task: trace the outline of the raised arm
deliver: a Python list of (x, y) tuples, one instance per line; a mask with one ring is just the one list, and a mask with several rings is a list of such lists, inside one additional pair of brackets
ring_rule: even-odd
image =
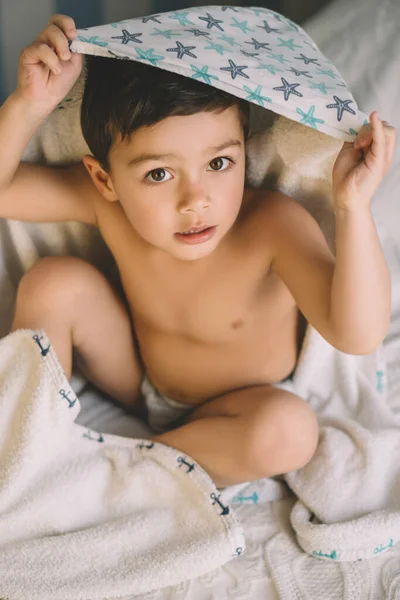
[(72, 38), (77, 34), (73, 20), (63, 15), (55, 15), (50, 21), (48, 27), (41, 33), (33, 44), (24, 49), (20, 56), (17, 88), (0, 108), (0, 218), (39, 221), (59, 221), (76, 220), (95, 224), (95, 212), (90, 197), (95, 189), (83, 166), (60, 168), (53, 168), (21, 163), (22, 154), (33, 134), (68, 92), (80, 74), (83, 58), (77, 54), (71, 54), (68, 47), (68, 38)]
[(345, 143), (334, 166), (333, 187), (336, 217), (336, 258), (332, 255), (316, 222), (300, 205), (285, 197), (276, 199), (273, 217), (276, 222), (275, 230), (273, 267), (288, 287), (306, 318), (332, 345), (349, 354), (366, 354), (373, 351), (382, 343), (390, 324), (391, 292), (390, 276), (370, 208), (371, 198), (389, 168), (392, 158), (395, 140), (395, 130), (379, 120), (377, 113), (371, 113), (371, 125), (362, 128), (355, 144)]

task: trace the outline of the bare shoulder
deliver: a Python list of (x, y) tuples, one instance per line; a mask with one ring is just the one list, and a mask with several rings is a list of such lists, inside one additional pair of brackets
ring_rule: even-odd
[(292, 236), (296, 232), (304, 236), (312, 235), (322, 236), (319, 225), (312, 215), (296, 200), (279, 191), (260, 189), (250, 191), (250, 199), (248, 202), (249, 210), (253, 213), (253, 217), (261, 224), (261, 231), (268, 232), (269, 238), (275, 240), (280, 240), (288, 235)]

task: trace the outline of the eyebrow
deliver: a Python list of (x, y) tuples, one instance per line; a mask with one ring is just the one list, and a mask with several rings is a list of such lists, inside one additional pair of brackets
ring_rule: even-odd
[[(176, 157), (176, 155), (171, 153), (163, 154), (146, 153), (142, 153), (129, 161), (128, 166), (132, 166), (140, 164), (146, 162), (154, 160), (164, 160), (172, 157)], [(212, 146), (207, 148), (207, 152), (217, 153), (227, 148), (234, 147), (241, 147), (242, 143), (237, 139), (230, 139), (216, 146)]]

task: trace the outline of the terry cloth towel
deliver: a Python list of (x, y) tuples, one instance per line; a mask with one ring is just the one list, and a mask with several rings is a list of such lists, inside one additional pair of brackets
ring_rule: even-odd
[(230, 507), (223, 502), (221, 494), (208, 476), (195, 461), (175, 449), (146, 440), (132, 439), (92, 431), (74, 422), (80, 410), (80, 403), (69, 384), (45, 331), (17, 330), (0, 341), (0, 595), (11, 600), (92, 600), (141, 594), (199, 576), (239, 556), (246, 549), (242, 529)]
[[(391, 549), (400, 540), (400, 416), (391, 411), (386, 388), (386, 368), (383, 347), (368, 356), (355, 356), (342, 353), (328, 344), (313, 328), (309, 326), (293, 380), (280, 386), (305, 398), (318, 416), (320, 428), (320, 437), (316, 453), (308, 464), (300, 470), (285, 475), (285, 480), (298, 499), (291, 513), (291, 521), (299, 544), (303, 550), (312, 556), (323, 560), (343, 562), (374, 558)], [(270, 565), (273, 570), (282, 567), (275, 554)]]
[(296, 23), (269, 9), (222, 6), (202, 6), (123, 21), (79, 31), (76, 39), (70, 42), (70, 50), (81, 53), (137, 61), (183, 75), (224, 90), (322, 132), (342, 140), (352, 141), (358, 129), (366, 119), (366, 115), (361, 112), (337, 69), (319, 50), (311, 38)]

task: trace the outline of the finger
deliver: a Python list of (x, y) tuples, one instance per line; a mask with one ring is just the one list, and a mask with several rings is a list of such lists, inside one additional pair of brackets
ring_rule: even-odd
[(74, 20), (70, 17), (66, 15), (60, 14), (55, 14), (49, 19), (48, 25), (55, 25), (70, 39), (76, 36), (77, 32)]
[(55, 25), (50, 25), (37, 37), (38, 41), (46, 43), (53, 47), (59, 57), (63, 60), (69, 60), (71, 56), (68, 44), (68, 40), (66, 36), (60, 28)]
[(386, 148), (385, 160), (386, 170), (389, 170), (392, 161), (396, 143), (396, 128), (392, 127), (385, 121), (383, 121), (384, 125), (384, 132), (385, 136)]
[(373, 111), (370, 116), (370, 119), (372, 131), (372, 142), (370, 150), (373, 156), (377, 159), (383, 161), (385, 156), (386, 148), (385, 136), (383, 124), (379, 118), (377, 111)]
[(37, 42), (25, 48), (21, 54), (21, 63), (27, 65), (42, 63), (48, 67), (53, 73), (58, 74), (61, 72), (61, 68), (59, 60), (54, 51), (45, 43)]
[(354, 147), (357, 148), (361, 148), (371, 144), (372, 138), (372, 129), (370, 123), (363, 125), (359, 131), (356, 138), (354, 142)]

